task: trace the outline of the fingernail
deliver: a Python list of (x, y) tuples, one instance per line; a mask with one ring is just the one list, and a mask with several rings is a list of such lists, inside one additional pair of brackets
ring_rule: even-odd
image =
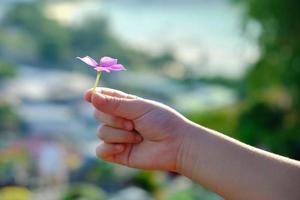
[(96, 98), (94, 97), (98, 98), (98, 97), (102, 98), (104, 96), (102, 94), (96, 91), (92, 93), (92, 97), (93, 97)]
[(105, 96), (100, 93), (96, 92), (95, 91), (92, 95), (91, 101), (94, 103), (96, 100), (98, 105), (99, 104), (106, 102), (105, 101)]
[(133, 128), (133, 126), (131, 122), (127, 121), (125, 122), (124, 123), (124, 128), (129, 131), (131, 131)]
[(90, 96), (89, 92), (85, 92), (84, 97), (83, 96), (84, 100), (85, 100), (89, 102), (91, 102), (91, 94)]

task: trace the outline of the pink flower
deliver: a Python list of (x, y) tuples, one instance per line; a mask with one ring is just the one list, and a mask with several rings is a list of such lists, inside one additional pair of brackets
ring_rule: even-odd
[(105, 71), (109, 73), (111, 72), (109, 71), (117, 71), (126, 70), (124, 66), (120, 64), (117, 63), (118, 60), (110, 57), (103, 57), (100, 59), (100, 63), (98, 63), (92, 58), (88, 56), (86, 56), (82, 58), (80, 57), (76, 57), (79, 59), (90, 66), (94, 68), (97, 72)]
[(126, 70), (125, 67), (117, 62), (119, 60), (109, 57), (103, 57), (101, 58), (99, 63), (98, 63), (92, 58), (88, 56), (86, 56), (82, 58), (80, 57), (76, 57), (85, 63), (92, 67), (97, 71), (97, 75), (95, 83), (93, 89), (93, 91), (95, 91), (97, 86), (98, 86), (101, 76), (103, 70), (104, 71), (110, 73), (110, 71), (117, 71)]

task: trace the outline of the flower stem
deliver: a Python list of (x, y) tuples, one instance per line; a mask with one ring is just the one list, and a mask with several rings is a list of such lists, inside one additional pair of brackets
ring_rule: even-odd
[(95, 91), (97, 86), (98, 86), (100, 78), (101, 78), (101, 74), (102, 74), (100, 70), (99, 72), (98, 70), (96, 79), (93, 89), (94, 93)]

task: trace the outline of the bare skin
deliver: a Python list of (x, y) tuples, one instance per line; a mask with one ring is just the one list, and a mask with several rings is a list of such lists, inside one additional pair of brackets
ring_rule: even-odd
[(97, 88), (96, 92), (90, 90), (86, 92), (85, 99), (95, 107), (95, 117), (103, 123), (97, 133), (99, 138), (103, 141), (96, 149), (96, 153), (99, 158), (111, 162), (140, 169), (174, 171), (190, 178), (227, 199), (236, 200), (240, 199), (247, 200), (265, 200), (300, 199), (300, 162), (277, 155), (249, 146), (222, 134), (193, 123), (171, 108), (160, 103), (130, 95), (116, 90), (105, 88)]

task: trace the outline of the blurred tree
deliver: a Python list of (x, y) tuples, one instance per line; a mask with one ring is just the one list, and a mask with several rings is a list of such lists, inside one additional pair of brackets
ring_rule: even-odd
[(152, 194), (153, 194), (158, 191), (159, 187), (161, 186), (159, 182), (157, 177), (158, 175), (157, 173), (148, 171), (138, 171), (138, 172), (133, 178), (133, 183), (137, 185), (137, 186), (142, 188)]
[(151, 69), (151, 65), (159, 68), (173, 58), (171, 54), (167, 54), (160, 57), (152, 57), (146, 53), (138, 50), (135, 50), (122, 43), (119, 39), (110, 32), (107, 19), (103, 18), (95, 18), (85, 19), (85, 23), (74, 26), (65, 26), (47, 17), (44, 12), (46, 1), (33, 1), (31, 2), (15, 3), (10, 8), (5, 15), (0, 30), (0, 54), (15, 60), (19, 63), (23, 63), (34, 65), (43, 68), (49, 67), (70, 68), (76, 68), (76, 62), (75, 57), (80, 56), (90, 55), (96, 58), (100, 55), (107, 55), (118, 58), (127, 66), (140, 70)]
[(5, 133), (17, 133), (20, 129), (23, 124), (22, 125), (22, 121), (18, 115), (17, 115), (15, 110), (8, 104), (2, 104), (0, 102), (0, 135), (4, 136), (2, 135)]
[(11, 8), (7, 13), (4, 20), (4, 25), (8, 28), (22, 32), (25, 35), (29, 35), (34, 38), (37, 45), (37, 55), (42, 62), (39, 63), (44, 63), (57, 64), (63, 62), (65, 58), (70, 55), (70, 41), (68, 33), (65, 28), (61, 26), (56, 22), (47, 18), (44, 14), (42, 9), (43, 3), (41, 2), (34, 3), (18, 3), (11, 7)]
[[(258, 41), (260, 46), (261, 56), (259, 60), (249, 70), (244, 79), (247, 103), (247, 107), (242, 112), (239, 121), (239, 127), (237, 132), (243, 140), (251, 143), (257, 145), (262, 142), (269, 149), (278, 153), (300, 159), (300, 137), (296, 137), (300, 135), (300, 71), (300, 14), (299, 10), (300, 2), (295, 0), (266, 0), (262, 1), (258, 0), (243, 1), (246, 8), (246, 12), (248, 19), (258, 21), (261, 26), (261, 33)], [(249, 138), (250, 131), (252, 131), (252, 136)]]
[(261, 27), (258, 43), (261, 55), (257, 62), (250, 67), (241, 81), (225, 81), (221, 79), (212, 80), (214, 79), (203, 80), (212, 83), (221, 83), (232, 88), (235, 88), (240, 95), (241, 101), (236, 105), (229, 108), (225, 108), (200, 114), (189, 114), (189, 117), (196, 122), (218, 130), (225, 133), (228, 133), (246, 143), (266, 149), (279, 154), (291, 157), (296, 159), (300, 159), (300, 59), (300, 14), (299, 10), (300, 2), (293, 0), (288, 0), (284, 1), (280, 0), (234, 0), (240, 2), (245, 8), (246, 23), (253, 20), (259, 23)]
[[(0, 101), (0, 135), (4, 136), (3, 135), (3, 133), (15, 132), (19, 131), (20, 128), (22, 124), (22, 122), (20, 118), (16, 113), (16, 112), (12, 107), (12, 106), (7, 103), (3, 102)], [(3, 81), (16, 75), (17, 71), (16, 69), (16, 65), (8, 61), (2, 60), (0, 60), (0, 83), (1, 85)]]
[(76, 184), (70, 185), (66, 192), (65, 193), (62, 198), (64, 200), (80, 200), (84, 199), (93, 200), (103, 200), (107, 199), (105, 192), (100, 188), (96, 186), (91, 184), (82, 183), (80, 184)]
[(143, 52), (139, 52), (128, 47), (124, 45), (116, 38), (109, 32), (109, 28), (106, 19), (101, 19), (91, 18), (86, 20), (86, 22), (80, 26), (70, 28), (71, 40), (71, 48), (73, 51), (73, 58), (79, 55), (81, 56), (90, 55), (95, 58), (99, 58), (99, 55), (107, 55), (118, 58), (124, 64), (127, 66), (130, 66), (142, 69), (145, 69), (145, 66), (148, 66), (149, 56)]
[(247, 12), (249, 18), (256, 20), (261, 24), (262, 28), (261, 34), (259, 39), (259, 43), (261, 52), (261, 57), (257, 63), (250, 69), (246, 77), (247, 88), (250, 96), (253, 90), (256, 94), (262, 92), (270, 87), (277, 85), (283, 86), (289, 93), (289, 94), (293, 99), (293, 106), (300, 108), (300, 79), (299, 81), (300, 73), (300, 22), (299, 24), (300, 15), (299, 8), (300, 2), (293, 0), (288, 0), (284, 1), (278, 0), (269, 0), (263, 1), (255, 0), (245, 1)]
[(170, 50), (166, 52), (158, 55), (154, 57), (152, 57), (151, 62), (152, 60), (151, 64), (152, 64), (154, 68), (159, 69), (161, 66), (166, 65), (175, 61), (175, 57), (172, 51)]
[(5, 78), (10, 78), (16, 75), (16, 66), (12, 63), (7, 61), (1, 60), (0, 61), (0, 81)]

